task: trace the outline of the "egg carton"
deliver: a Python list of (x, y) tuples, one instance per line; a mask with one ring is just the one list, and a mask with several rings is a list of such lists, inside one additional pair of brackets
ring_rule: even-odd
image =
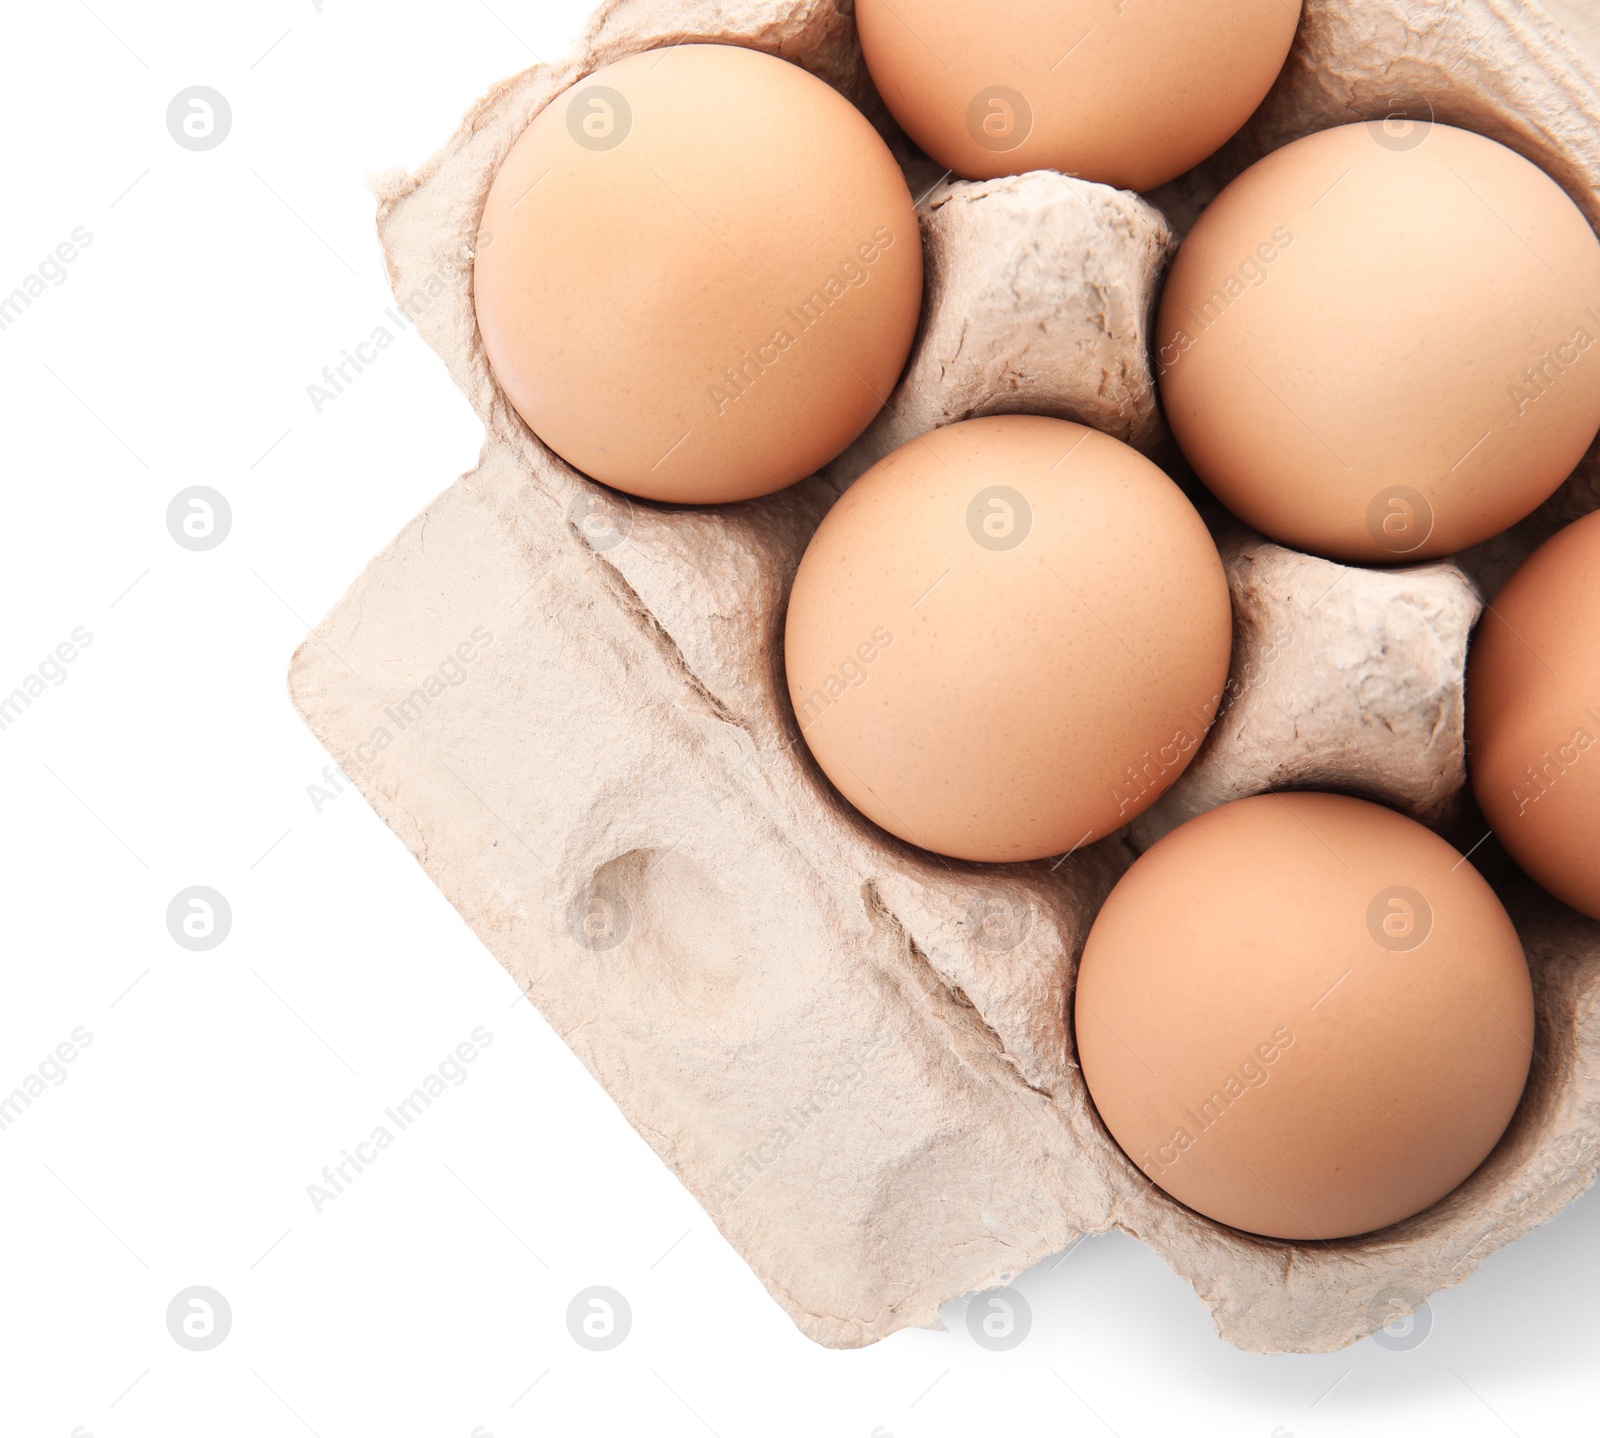
[[(1085, 1235), (1118, 1228), (1146, 1242), (1197, 1290), (1225, 1341), (1258, 1352), (1333, 1350), (1392, 1321), (1561, 1209), (1594, 1180), (1600, 1135), (1600, 928), (1491, 864), (1527, 950), (1537, 1002), (1537, 1051), (1524, 1100), (1499, 1146), (1466, 1184), (1421, 1214), (1375, 1234), (1312, 1244), (1263, 1239), (1217, 1225), (1167, 1198), (1122, 1154), (1098, 1120), (1077, 1067), (1069, 1018), (1077, 959), (1099, 903), (1138, 853), (1179, 821), (1226, 800), (1276, 787), (1333, 788), (1381, 799), (1470, 846), (1484, 831), (1463, 788), (1462, 694), (1466, 641), (1483, 599), (1546, 532), (1600, 504), (1596, 455), (1516, 531), (1453, 560), (1385, 571), (1344, 566), (1274, 546), (1209, 506), (1236, 608), (1232, 680), (1222, 715), (1189, 771), (1132, 827), (1060, 860), (997, 867), (944, 860), (888, 837), (843, 804), (804, 750), (785, 692), (780, 641), (787, 591), (808, 538), (841, 489), (884, 452), (938, 425), (993, 412), (1045, 413), (1094, 425), (1179, 468), (1157, 405), (1148, 355), (1153, 300), (1180, 233), (1226, 180), (1268, 151), (1318, 128), (1402, 112), (1492, 135), (1538, 163), (1600, 220), (1600, 80), (1539, 11), (1508, 0), (1309, 0), (1285, 72), (1244, 132), (1199, 169), (1145, 198), (1048, 172), (971, 184), (939, 176), (904, 140), (871, 87), (845, 0), (615, 0), (597, 12), (574, 58), (529, 69), (493, 89), (420, 171), (378, 176), (379, 228), (396, 299), (485, 424), (481, 462), (433, 501), (368, 568), (293, 657), (290, 690), (310, 726), (425, 870), (801, 1328), (818, 1343), (847, 1348), (938, 1321), (941, 1304), (1001, 1284)], [(470, 268), (495, 167), (536, 113), (580, 77), (628, 53), (695, 40), (746, 45), (803, 65), (860, 106), (908, 168), (928, 258), (926, 313), (903, 380), (874, 426), (826, 472), (769, 497), (716, 510), (646, 505), (594, 486), (539, 443), (495, 386), (475, 324)]]

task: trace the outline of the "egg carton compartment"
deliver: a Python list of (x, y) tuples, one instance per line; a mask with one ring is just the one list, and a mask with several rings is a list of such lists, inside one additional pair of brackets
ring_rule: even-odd
[[(864, 1345), (906, 1326), (937, 1326), (943, 1302), (1000, 1284), (1087, 1234), (1118, 1228), (1142, 1238), (1196, 1289), (1226, 1341), (1252, 1351), (1324, 1351), (1346, 1345), (1470, 1274), (1489, 1253), (1549, 1218), (1591, 1183), (1600, 1160), (1600, 931), (1499, 864), (1487, 865), (1518, 926), (1534, 975), (1537, 1051), (1521, 1107), (1495, 1152), (1463, 1186), (1420, 1215), (1378, 1233), (1317, 1244), (1266, 1240), (1222, 1227), (1169, 1200), (1112, 1143), (1088, 1102), (1068, 1021), (1077, 958), (1099, 904), (1139, 851), (1179, 822), (1221, 802), (1276, 787), (1331, 787), (1380, 799), (1437, 827), (1465, 850), (1485, 831), (1462, 787), (1464, 651), (1482, 600), (1545, 533), (1600, 504), (1596, 455), (1516, 531), (1455, 560), (1386, 571), (1343, 566), (1269, 544), (1210, 508), (1235, 603), (1233, 675), (1222, 715), (1187, 774), (1131, 828), (1062, 859), (1000, 867), (941, 860), (879, 832), (839, 800), (801, 744), (782, 675), (781, 636), (787, 590), (809, 537), (842, 488), (887, 450), (949, 421), (1008, 411), (1054, 415), (1091, 424), (1177, 465), (1155, 401), (1148, 348), (1152, 306), (1177, 236), (1233, 173), (1300, 134), (1404, 111), (1486, 133), (1535, 160), (1600, 220), (1600, 80), (1539, 11), (1495, 0), (1309, 0), (1285, 72), (1244, 132), (1199, 169), (1145, 198), (1045, 172), (980, 183), (943, 180), (909, 149), (870, 87), (846, 5), (830, 0), (614, 0), (597, 13), (576, 57), (527, 70), (492, 90), (421, 170), (378, 177), (379, 226), (395, 295), (485, 423), (483, 453), (367, 569), (293, 657), (290, 691), (309, 725), (427, 872), (806, 1334), (833, 1347)], [(640, 504), (591, 484), (538, 442), (495, 387), (476, 329), (470, 281), (480, 219), (496, 166), (535, 114), (576, 80), (622, 55), (691, 40), (743, 44), (803, 65), (862, 107), (909, 168), (928, 262), (925, 314), (906, 373), (881, 417), (826, 472), (765, 498), (714, 510)]]

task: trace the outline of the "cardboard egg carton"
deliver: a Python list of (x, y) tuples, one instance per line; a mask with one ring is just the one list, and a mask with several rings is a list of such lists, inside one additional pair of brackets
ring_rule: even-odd
[[(1595, 457), (1518, 530), (1454, 561), (1379, 572), (1312, 559), (1240, 531), (1212, 508), (1237, 613), (1232, 685), (1222, 717), (1189, 772), (1132, 828), (1061, 860), (1000, 867), (947, 861), (897, 842), (847, 809), (804, 751), (784, 688), (780, 639), (787, 589), (809, 536), (842, 487), (887, 450), (935, 426), (982, 414), (1023, 411), (1080, 419), (1171, 462), (1147, 358), (1152, 303), (1178, 234), (1225, 181), (1263, 153), (1315, 129), (1404, 110), (1486, 133), (1537, 161), (1600, 220), (1600, 81), (1541, 13), (1511, 0), (1309, 0), (1285, 73), (1247, 129), (1201, 169), (1144, 198), (1046, 172), (978, 184), (942, 180), (911, 152), (871, 89), (845, 2), (818, 0), (616, 0), (598, 12), (575, 58), (525, 71), (492, 90), (420, 172), (379, 177), (380, 229), (395, 295), (485, 423), (481, 463), (443, 493), (376, 558), (294, 657), (290, 688), (308, 723), (427, 872), (807, 1335), (829, 1346), (865, 1345), (909, 1325), (935, 1326), (943, 1302), (1000, 1284), (1085, 1235), (1116, 1227), (1140, 1237), (1194, 1286), (1226, 1341), (1253, 1351), (1332, 1350), (1386, 1324), (1555, 1213), (1594, 1180), (1600, 1139), (1600, 930), (1511, 874), (1500, 887), (1526, 944), (1537, 999), (1537, 1052), (1523, 1105), (1496, 1151), (1461, 1188), (1417, 1217), (1376, 1234), (1321, 1244), (1271, 1241), (1223, 1228), (1169, 1200), (1115, 1147), (1087, 1100), (1068, 1019), (1077, 958), (1099, 903), (1139, 850), (1189, 815), (1267, 787), (1334, 787), (1370, 795), (1436, 825), (1464, 849), (1483, 832), (1463, 791), (1462, 662), (1481, 599), (1547, 531), (1600, 503)], [(929, 261), (926, 314), (908, 369), (883, 416), (826, 473), (763, 499), (716, 510), (651, 507), (597, 488), (545, 449), (504, 401), (488, 370), (474, 320), (470, 267), (495, 166), (539, 109), (599, 65), (639, 50), (698, 40), (750, 45), (807, 67), (862, 107), (909, 167)]]

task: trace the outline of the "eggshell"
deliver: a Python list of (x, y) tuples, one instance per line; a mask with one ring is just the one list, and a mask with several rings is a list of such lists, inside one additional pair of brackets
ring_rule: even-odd
[(1541, 170), (1494, 140), (1440, 124), (1377, 121), (1328, 129), (1285, 146), (1250, 168), (1216, 197), (1180, 248), (1163, 295), (1157, 328), (1158, 388), (1182, 451), (1212, 491), (1240, 517), (1280, 543), (1358, 562), (1394, 562), (1447, 554), (1498, 534), (1541, 503), (1577, 465), (1600, 423), (1600, 242), (1570, 198)]
[(1525, 561), (1488, 607), (1473, 638), (1467, 680), (1467, 731), (1469, 770), (1478, 802), (1502, 845), (1535, 880), (1566, 903), (1593, 918), (1600, 918), (1600, 711), (1600, 513), (1593, 513), (1561, 530)]
[(856, 0), (857, 25), (868, 68), (885, 102), (911, 137), (933, 158), (967, 180), (1053, 169), (1124, 189), (1146, 190), (1186, 171), (1230, 139), (1264, 98), (1290, 50), (1300, 13), (1299, 0), (993, 0), (982, 5), (936, 0)]
[(629, 56), (595, 72), (540, 112), (501, 162), (483, 212), (474, 268), (476, 313), (489, 363), (506, 397), (545, 444), (591, 477), (641, 497), (688, 503), (724, 502), (765, 494), (812, 473), (844, 449), (872, 419), (903, 369), (921, 309), (922, 259), (913, 203), (896, 162), (864, 116), (828, 85), (788, 62), (734, 45), (683, 45)]
[(1160, 470), (1129, 447), (1082, 425), (1040, 417), (1006, 416), (957, 423), (895, 450), (855, 482), (819, 527), (798, 569), (786, 618), (786, 664), (789, 690), (802, 734), (823, 771), (856, 808), (891, 833), (934, 852), (974, 860), (1024, 860), (1064, 852), (1107, 834), (1143, 811), (1189, 763), (1216, 712), (1230, 663), (1231, 610), (1224, 572), (1211, 537), (1187, 498)]
[(1449, 844), (1410, 819), (1365, 801), (1319, 793), (1287, 793), (1241, 799), (1187, 822), (1147, 851), (1115, 886), (1086, 941), (1074, 1000), (1078, 1057), (1097, 1111), (1124, 1152), (1165, 1192), (1209, 1218), (1249, 1232), (1292, 1240), (1335, 1238), (1375, 1230), (1419, 1212), (1458, 1186), (1491, 1151), (1516, 1109), (1530, 1066), (1534, 1007), (1527, 963), (1511, 921), (1485, 881)]

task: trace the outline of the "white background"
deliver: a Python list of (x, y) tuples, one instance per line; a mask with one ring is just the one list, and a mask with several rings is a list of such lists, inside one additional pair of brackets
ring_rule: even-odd
[[(6, 516), (0, 692), (9, 692), (79, 625), (94, 641), (0, 737), (5, 932), (0, 939), (0, 1092), (8, 1091), (80, 1025), (93, 1042), (0, 1137), (0, 1427), (5, 1435), (475, 1435), (622, 1433), (873, 1437), (1018, 1432), (1132, 1435), (1553, 1434), (1600, 1401), (1600, 1198), (1593, 1194), (1432, 1302), (1427, 1340), (1398, 1353), (1365, 1341), (1335, 1356), (1256, 1358), (1222, 1345), (1195, 1295), (1137, 1242), (1099, 1237), (1021, 1277), (1035, 1327), (1015, 1351), (991, 1354), (970, 1339), (958, 1301), (943, 1333), (905, 1332), (863, 1352), (828, 1352), (802, 1336), (354, 791), (315, 808), (307, 792), (330, 762), (288, 704), (284, 676), (291, 651), (378, 549), (475, 458), (481, 430), (437, 361), (409, 331), (319, 416), (306, 386), (379, 323), (388, 304), (365, 175), (424, 161), (491, 82), (572, 45), (586, 2), (289, 0), (243, 5), (63, 0), (5, 10), (3, 294), (82, 225), (93, 241), (0, 338)], [(306, 1187), (478, 1025), (494, 1036), (469, 1075), (319, 1214)], [(595, 1283), (627, 1295), (634, 1327), (614, 1351), (586, 1352), (566, 1332), (568, 1300)], [(234, 925), (220, 948), (191, 953), (168, 937), (167, 903), (196, 883), (226, 894)], [(226, 495), (234, 525), (218, 549), (189, 553), (166, 532), (168, 501), (196, 483)], [(169, 100), (197, 83), (228, 97), (233, 130), (209, 153), (181, 149), (165, 127)], [(196, 1283), (226, 1295), (233, 1325), (219, 1347), (194, 1353), (168, 1336), (168, 1300)]]

